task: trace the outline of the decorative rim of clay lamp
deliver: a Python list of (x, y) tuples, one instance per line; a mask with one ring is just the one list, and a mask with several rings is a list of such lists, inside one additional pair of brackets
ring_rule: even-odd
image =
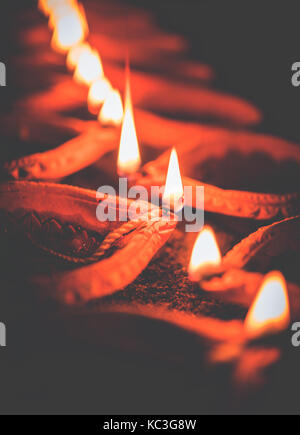
[[(32, 279), (38, 286), (42, 286), (47, 294), (65, 303), (71, 304), (85, 301), (110, 294), (127, 286), (142, 272), (155, 254), (169, 238), (176, 226), (176, 219), (166, 220), (157, 215), (158, 208), (146, 203), (152, 211), (151, 218), (125, 222), (99, 222), (96, 217), (96, 210), (101, 200), (97, 199), (97, 192), (76, 187), (49, 183), (40, 183), (23, 181), (5, 183), (0, 185), (0, 209), (2, 218), (11, 232), (27, 237), (38, 249), (43, 251), (55, 260), (72, 266), (71, 270), (58, 270), (53, 274), (46, 273)], [(119, 211), (127, 211), (131, 201), (123, 198), (106, 196), (104, 201)], [(74, 249), (74, 243), (87, 246), (87, 252), (70, 253), (70, 244)], [(66, 236), (69, 240), (60, 252), (53, 247), (53, 239), (62, 246)]]
[[(203, 127), (203, 135), (202, 140), (197, 137), (175, 146), (176, 147), (182, 167), (204, 162), (207, 158), (214, 157), (223, 158), (228, 152), (233, 151), (239, 152), (244, 156), (250, 155), (254, 152), (261, 152), (277, 161), (288, 160), (298, 163), (300, 168), (300, 149), (298, 145), (270, 136), (242, 131), (237, 132), (213, 127)], [(292, 217), (300, 213), (300, 190), (297, 185), (294, 192), (278, 193), (263, 193), (243, 190), (222, 188), (184, 175), (183, 170), (183, 186), (193, 186), (193, 201), (187, 205), (195, 207), (195, 190), (197, 186), (204, 186), (205, 196), (205, 211), (237, 217), (259, 220), (269, 220)], [(152, 185), (163, 185), (167, 168), (170, 153), (168, 150), (155, 160), (148, 163), (144, 166), (136, 182), (138, 184), (144, 185), (148, 188)], [(197, 135), (200, 136), (201, 126)]]

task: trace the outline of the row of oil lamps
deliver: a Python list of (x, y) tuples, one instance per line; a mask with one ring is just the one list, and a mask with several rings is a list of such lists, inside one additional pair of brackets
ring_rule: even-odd
[(70, 71), (74, 71), (74, 78), (76, 82), (83, 84), (89, 87), (88, 100), (88, 105), (89, 111), (93, 114), (98, 114), (99, 122), (105, 124), (120, 125), (123, 118), (123, 106), (121, 97), (119, 91), (113, 88), (109, 80), (105, 77), (102, 62), (98, 51), (90, 46), (86, 40), (89, 30), (84, 9), (82, 5), (75, 0), (39, 0), (39, 8), (45, 15), (49, 16), (49, 26), (53, 31), (53, 35), (51, 44), (54, 50), (67, 55), (66, 63)]
[[(118, 158), (118, 172), (123, 175), (130, 176), (138, 170), (141, 164), (141, 160), (133, 113), (129, 79), (129, 68), (127, 68), (127, 84), (125, 94), (125, 105), (124, 110), (120, 92), (112, 87), (109, 80), (105, 77), (101, 59), (97, 50), (93, 49), (86, 40), (88, 33), (88, 26), (83, 6), (75, 0), (39, 0), (39, 7), (45, 15), (49, 16), (49, 26), (53, 31), (52, 46), (56, 51), (65, 53), (68, 68), (74, 72), (74, 80), (89, 87), (88, 98), (88, 108), (91, 113), (98, 116), (99, 122), (103, 125), (122, 125), (121, 136)], [(245, 336), (254, 337), (286, 329), (290, 321), (290, 313), (287, 286), (284, 278), (279, 272), (273, 272), (266, 277), (249, 311), (244, 324)], [(192, 252), (189, 267), (189, 276), (191, 280), (200, 282), (208, 275), (214, 275), (222, 263), (222, 257), (213, 230), (206, 227), (199, 233)], [(165, 199), (174, 204), (183, 196), (183, 189), (179, 166), (178, 158), (175, 148), (171, 153), (164, 194)]]

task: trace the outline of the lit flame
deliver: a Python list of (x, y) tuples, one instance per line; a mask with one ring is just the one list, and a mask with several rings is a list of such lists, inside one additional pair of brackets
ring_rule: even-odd
[[(38, 8), (46, 15), (48, 15), (55, 10), (55, 8), (61, 5), (62, 1), (63, 0), (39, 0), (38, 4)], [(70, 1), (66, 0), (62, 3), (66, 4), (69, 3), (69, 2)], [(73, 0), (69, 0), (71, 1)]]
[(112, 125), (117, 126), (121, 124), (123, 117), (123, 105), (122, 101), (121, 96), (118, 90), (111, 90), (102, 107), (99, 114), (98, 119), (101, 124), (107, 126)]
[(77, 13), (76, 8), (73, 8), (70, 4), (66, 3), (61, 3), (58, 5), (50, 12), (49, 17), (49, 23), (48, 21), (49, 28), (54, 29), (57, 25), (60, 19), (74, 13), (74, 10), (76, 14)]
[[(135, 125), (133, 112), (131, 92), (130, 88), (129, 75), (127, 75), (126, 91), (125, 102), (125, 111), (123, 121), (120, 143), (118, 157), (118, 171), (120, 175), (129, 175), (136, 172), (139, 168), (141, 163), (141, 158), (140, 154), (139, 147)], [(127, 70), (127, 74), (129, 74), (129, 70)]]
[(266, 277), (262, 284), (260, 289), (249, 311), (245, 321), (245, 329), (248, 336), (255, 337), (271, 333), (275, 333), (283, 330), (288, 327), (290, 320), (290, 307), (286, 282), (283, 276), (280, 272), (271, 272)]
[(38, 9), (43, 13), (46, 15), (49, 15), (50, 11), (50, 9), (48, 5), (48, 0), (39, 0), (38, 3)]
[(168, 208), (173, 208), (176, 213), (181, 210), (183, 206), (183, 194), (184, 194), (182, 181), (179, 164), (178, 157), (176, 150), (173, 147), (170, 158), (167, 175), (163, 196), (162, 200), (164, 204), (168, 206)]
[(75, 70), (74, 77), (77, 82), (82, 83), (87, 85), (91, 85), (95, 81), (103, 76), (103, 69), (101, 60), (99, 55), (96, 50), (88, 49), (90, 50), (85, 50), (80, 54), (77, 65)]
[(78, 63), (80, 56), (85, 52), (90, 52), (91, 48), (89, 44), (87, 43), (79, 43), (70, 49), (67, 56), (66, 62), (67, 66), (70, 70), (74, 70), (76, 67)]
[(79, 8), (71, 8), (70, 6), (66, 6), (58, 10), (60, 12), (56, 14), (54, 13), (50, 18), (50, 25), (53, 25), (55, 29), (52, 40), (52, 45), (54, 49), (60, 52), (65, 52), (69, 50), (74, 46), (78, 44), (83, 41), (86, 36), (87, 32), (87, 25), (83, 9), (79, 11)]
[(62, 5), (69, 5), (75, 7), (78, 1), (74, 0), (39, 0), (38, 4), (38, 8), (47, 15), (48, 15), (53, 12)]
[(212, 273), (222, 264), (222, 258), (220, 250), (214, 233), (212, 229), (208, 227), (204, 227), (199, 234), (194, 245), (192, 253), (188, 270), (189, 274), (189, 278), (193, 281), (198, 281), (202, 277), (209, 274), (211, 271)]
[(103, 78), (95, 81), (91, 86), (88, 95), (88, 105), (89, 111), (93, 114), (97, 114), (99, 111), (100, 107), (104, 102), (109, 95), (112, 88), (110, 83), (104, 76)]

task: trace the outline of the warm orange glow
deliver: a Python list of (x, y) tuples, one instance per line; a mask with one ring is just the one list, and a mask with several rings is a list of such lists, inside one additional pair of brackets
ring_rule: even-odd
[(50, 12), (50, 10), (48, 6), (48, 1), (46, 0), (39, 0), (38, 3), (38, 9), (43, 13), (46, 15), (48, 15)]
[(93, 114), (98, 114), (100, 107), (108, 96), (111, 91), (111, 85), (109, 81), (104, 77), (103, 78), (95, 81), (91, 86), (88, 95), (88, 105), (89, 111)]
[(119, 91), (115, 90), (111, 90), (103, 105), (98, 117), (99, 122), (103, 125), (113, 125), (117, 126), (121, 124), (123, 117), (123, 105), (121, 97)]
[(118, 158), (118, 173), (121, 175), (129, 175), (136, 172), (139, 169), (141, 162), (139, 147), (135, 125), (133, 112), (131, 92), (130, 87), (129, 76), (128, 74), (127, 79), (126, 93), (125, 100), (125, 111), (124, 115), (121, 135)]
[(68, 53), (66, 62), (67, 66), (70, 70), (74, 70), (76, 67), (78, 63), (80, 56), (85, 52), (90, 52), (91, 48), (89, 44), (87, 43), (80, 43), (71, 48)]
[(74, 0), (39, 0), (38, 4), (38, 8), (46, 15), (49, 15), (62, 6), (71, 6), (76, 7), (78, 1)]
[(52, 45), (54, 49), (60, 52), (65, 52), (69, 50), (74, 46), (78, 44), (83, 41), (86, 36), (87, 32), (87, 25), (83, 10), (82, 12), (77, 8), (72, 8), (69, 6), (59, 8), (57, 13), (53, 13), (50, 18), (49, 25), (53, 25), (55, 28), (52, 41)]
[(61, 3), (61, 0), (39, 0), (38, 4), (38, 8), (46, 15), (49, 15), (51, 12), (57, 5)]
[(222, 262), (222, 258), (220, 250), (214, 233), (212, 229), (208, 227), (204, 227), (197, 237), (192, 253), (188, 270), (189, 274), (189, 278), (193, 281), (197, 281), (215, 271), (220, 266)]
[(53, 11), (50, 12), (48, 26), (49, 24), (49, 28), (54, 29), (57, 25), (60, 19), (74, 13), (74, 9), (76, 12), (76, 8), (72, 8), (69, 3), (61, 3), (55, 7)]
[(91, 50), (84, 50), (80, 55), (78, 61), (77, 66), (75, 70), (74, 77), (77, 82), (82, 83), (87, 85), (91, 85), (95, 81), (103, 76), (103, 69), (101, 60), (99, 55), (97, 51), (89, 49)]
[(180, 211), (183, 206), (183, 187), (178, 158), (177, 152), (173, 147), (170, 158), (167, 175), (163, 197), (163, 203), (176, 212)]
[(245, 329), (248, 336), (255, 337), (271, 333), (275, 333), (283, 330), (288, 327), (290, 320), (290, 308), (286, 282), (283, 276), (280, 272), (271, 272), (266, 277), (249, 311), (245, 321)]

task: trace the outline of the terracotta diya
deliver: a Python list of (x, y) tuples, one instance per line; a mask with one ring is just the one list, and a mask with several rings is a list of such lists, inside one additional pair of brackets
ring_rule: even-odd
[[(298, 216), (262, 227), (239, 242), (222, 257), (214, 234), (209, 227), (204, 228), (197, 238), (193, 249), (189, 267), (190, 280), (198, 282), (201, 289), (222, 300), (244, 306), (249, 306), (265, 277), (265, 273), (271, 269), (275, 259), (292, 253), (296, 256), (300, 246), (300, 217)], [(300, 309), (300, 290), (299, 283), (286, 282), (287, 290), (291, 303), (291, 314), (293, 319), (297, 320)]]
[[(295, 144), (270, 136), (242, 131), (232, 131), (218, 128), (188, 124), (179, 123), (173, 135), (179, 134), (176, 146), (183, 175), (183, 182), (185, 186), (193, 186), (193, 197), (186, 199), (186, 205), (196, 207), (195, 192), (197, 186), (205, 186), (205, 211), (258, 220), (267, 220), (284, 218), (297, 215), (300, 211), (299, 177), (300, 157), (300, 148)], [(169, 150), (155, 160), (145, 165), (137, 183), (149, 187), (153, 185), (163, 185), (170, 154)], [(170, 126), (166, 126), (165, 131), (169, 131), (173, 121), (169, 121)]]
[[(19, 158), (6, 161), (1, 168), (2, 173), (7, 179), (24, 180), (58, 180), (74, 173), (92, 164), (108, 152), (116, 148), (120, 133), (118, 128), (101, 128), (100, 124), (96, 121), (82, 121), (70, 118), (63, 120), (58, 118), (54, 118), (50, 121), (41, 118), (36, 126), (32, 126), (32, 121), (23, 119), (20, 122), (19, 137), (25, 130), (25, 138), (16, 137), (16, 143), (22, 141), (26, 152), (29, 152), (33, 142), (38, 143), (41, 151), (19, 157)], [(58, 132), (54, 140), (56, 145), (60, 136), (70, 138), (66, 140), (62, 140), (59, 145), (54, 147), (50, 136), (54, 136), (55, 132)]]
[[(100, 198), (97, 192), (71, 186), (23, 181), (3, 183), (0, 187), (0, 205), (3, 234), (13, 237), (20, 241), (24, 238), (32, 244), (39, 254), (44, 253), (47, 258), (45, 271), (39, 268), (31, 275), (27, 270), (30, 279), (52, 297), (67, 303), (81, 302), (106, 295), (123, 288), (136, 278), (147, 265), (154, 255), (167, 240), (176, 226), (176, 219), (168, 220), (161, 218), (160, 210), (143, 201), (138, 205), (143, 208), (143, 216), (133, 220), (124, 221), (131, 202), (124, 198), (108, 196)], [(123, 216), (123, 220), (101, 222), (95, 217), (98, 207), (108, 208), (118, 216)]]
[[(32, 119), (44, 125), (42, 135), (47, 136), (44, 132), (54, 127), (70, 127), (80, 135), (64, 142), (58, 146), (47, 149), (37, 153), (30, 153), (25, 147), (27, 155), (7, 160), (3, 167), (5, 175), (16, 180), (58, 180), (82, 169), (95, 162), (106, 153), (118, 146), (118, 131), (103, 130), (91, 116), (87, 119), (78, 119), (73, 113), (87, 108), (88, 88), (77, 83), (67, 74), (62, 73), (60, 69), (51, 71), (47, 74), (48, 86), (37, 91), (36, 76), (29, 82), (30, 92), (16, 103), (16, 113), (6, 119), (11, 129), (15, 130), (15, 123), (18, 118), (22, 131), (32, 129)], [(137, 107), (176, 114), (180, 113), (212, 117), (243, 125), (257, 123), (260, 119), (260, 113), (253, 105), (242, 99), (211, 90), (190, 82), (190, 76), (188, 72), (180, 79), (168, 74), (168, 79), (163, 74), (144, 72), (133, 70), (131, 74), (134, 85), (134, 102)], [(24, 39), (26, 48), (34, 48), (34, 55), (29, 64), (27, 57), (18, 56), (19, 67), (26, 68), (31, 71), (33, 61), (37, 68), (42, 68), (45, 63), (63, 66), (64, 60), (59, 63), (57, 57), (48, 57), (50, 52), (45, 51), (45, 44), (49, 49), (48, 30), (38, 26), (27, 34), (25, 31)], [(105, 63), (105, 73), (114, 86), (124, 86), (124, 70), (109, 59)], [(153, 128), (148, 121), (149, 117), (147, 113), (141, 111), (137, 127), (142, 141), (148, 137)], [(164, 147), (160, 140), (151, 141), (148, 145), (158, 148)], [(161, 48), (161, 34), (154, 45), (155, 51)], [(113, 44), (108, 37), (107, 43), (111, 48), (115, 41), (111, 35)], [(190, 70), (191, 66), (187, 61), (183, 69)], [(130, 42), (135, 46), (140, 44), (138, 39)], [(103, 43), (99, 44), (99, 50), (102, 55)], [(152, 38), (149, 45), (153, 46), (153, 31), (151, 31)], [(169, 51), (169, 36), (166, 36)], [(32, 136), (28, 135), (29, 142)], [(121, 49), (123, 59), (124, 53)]]

